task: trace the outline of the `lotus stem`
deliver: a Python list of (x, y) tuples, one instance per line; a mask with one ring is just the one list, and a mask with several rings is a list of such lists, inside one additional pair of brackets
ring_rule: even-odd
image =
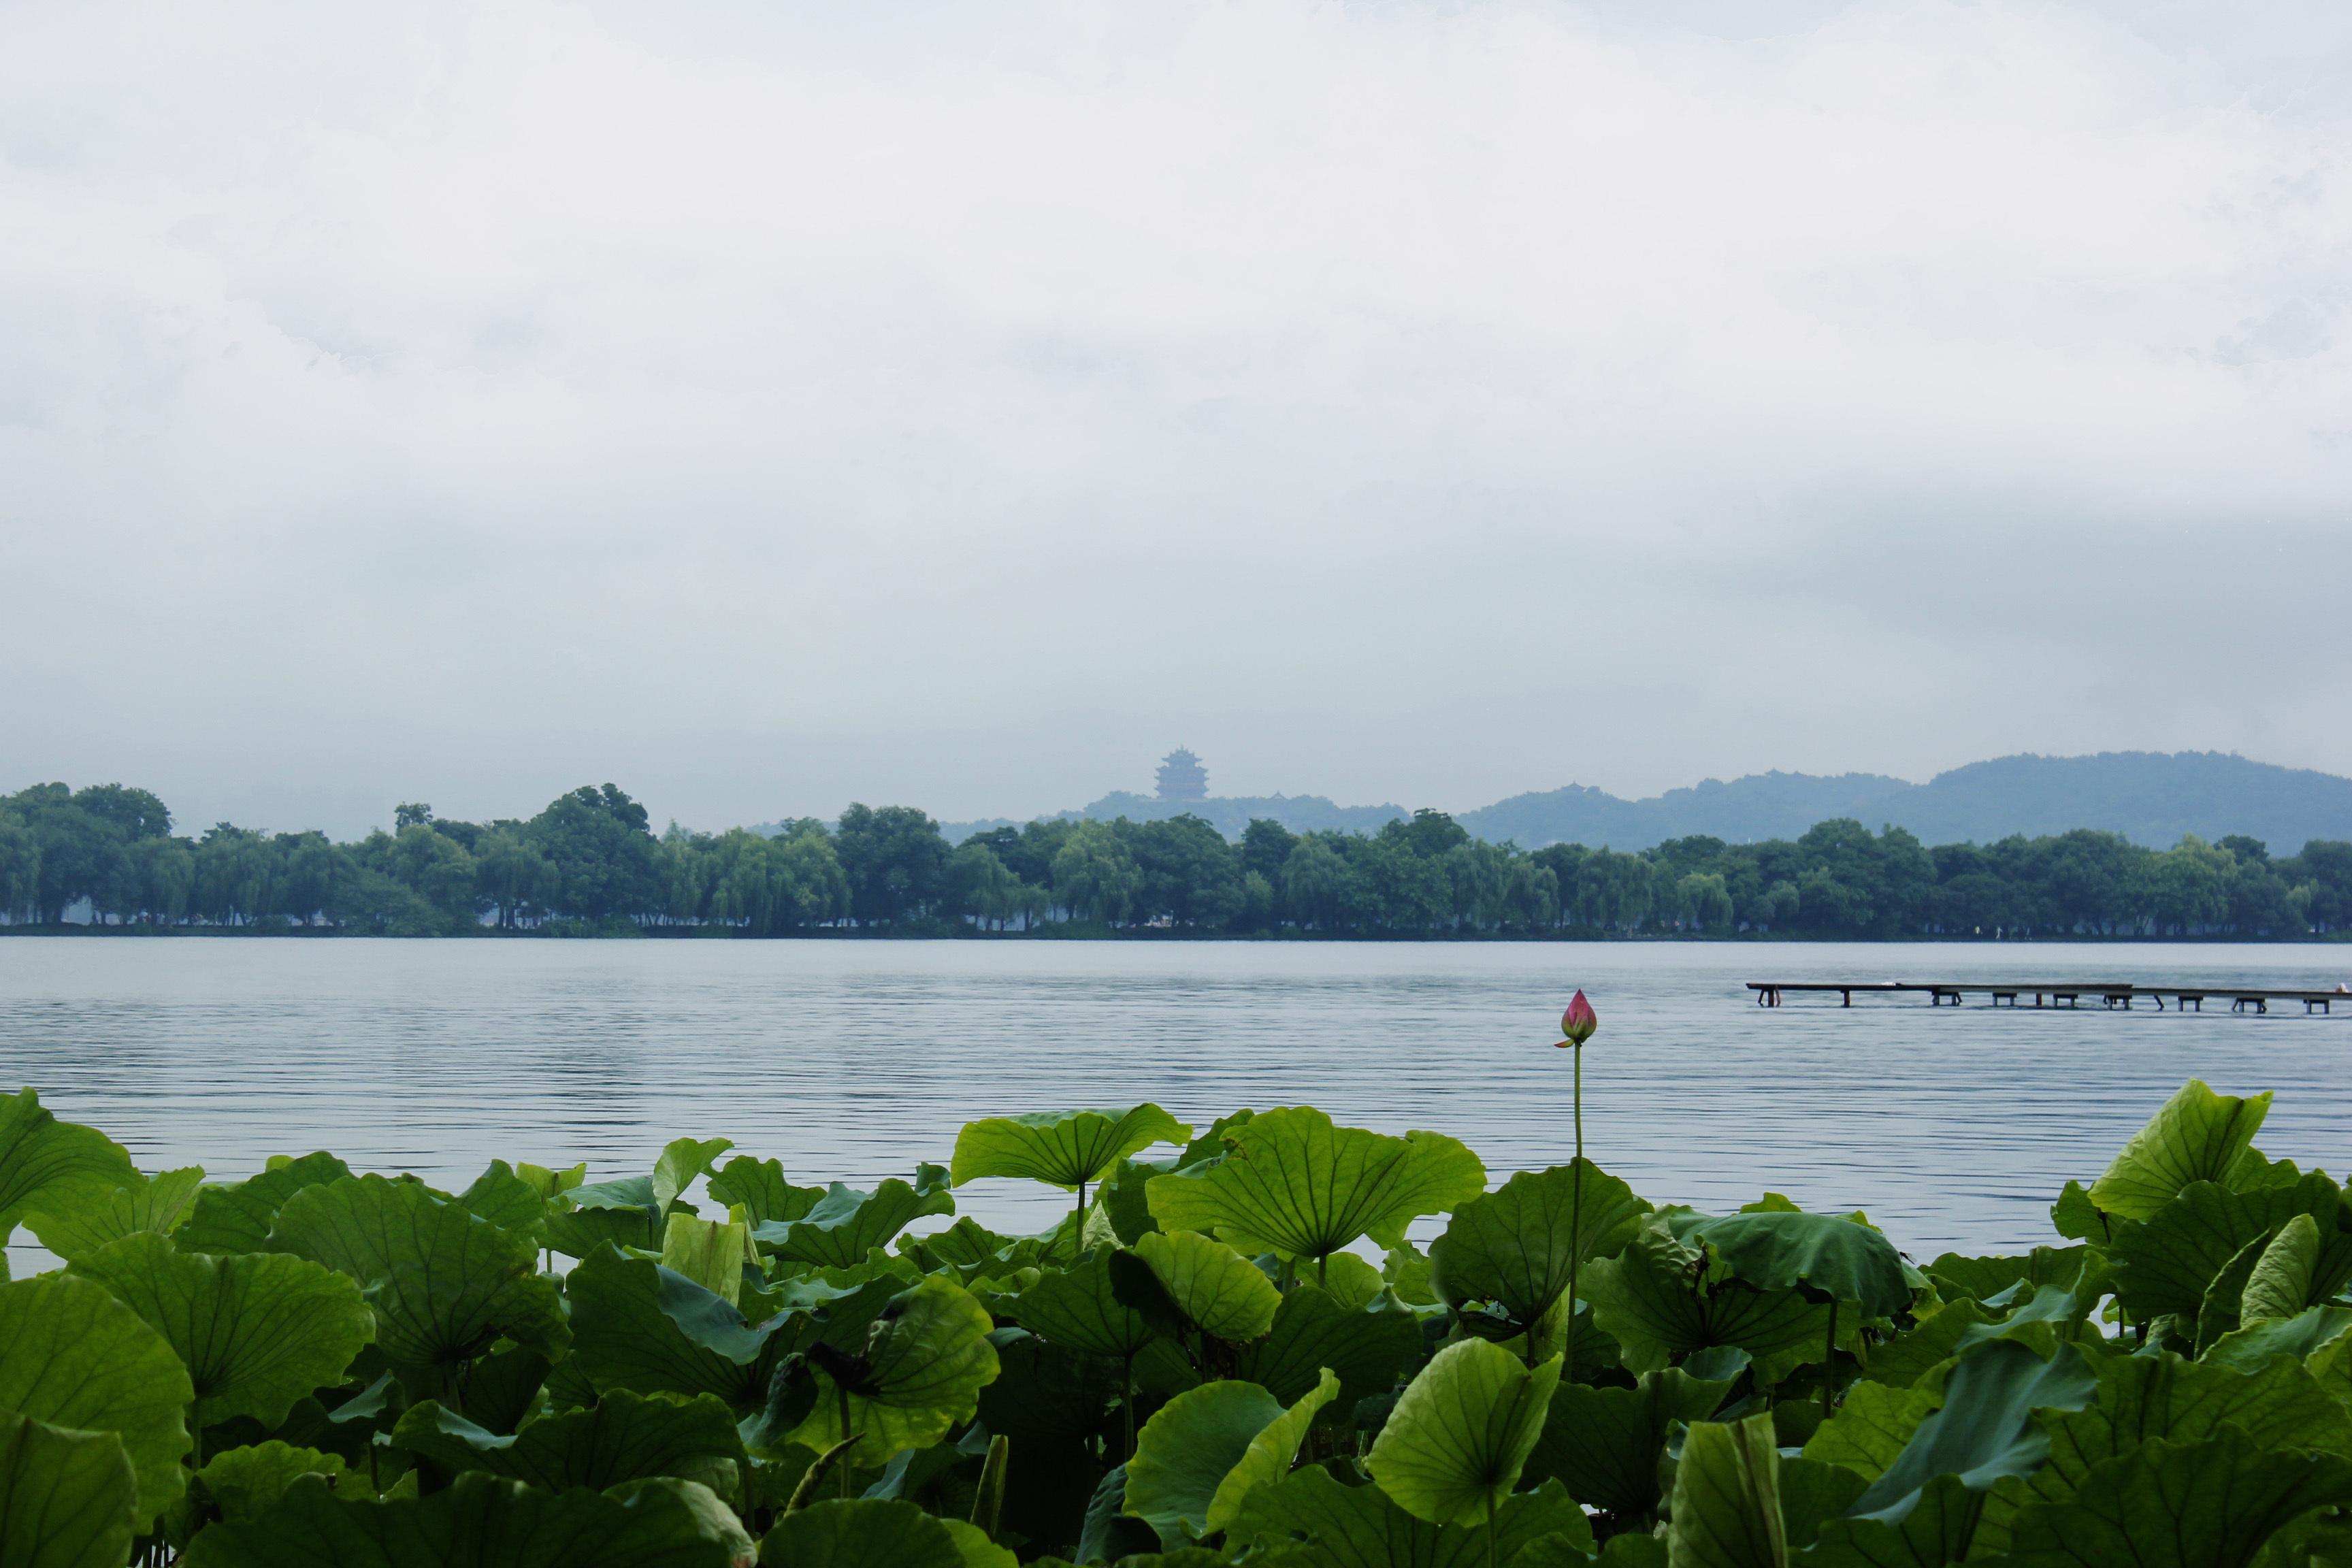
[(1496, 1523), (1496, 1507), (1492, 1488), (1488, 1487), (1486, 1493), (1486, 1552), (1489, 1568), (1497, 1568), (1498, 1562)]
[(1121, 1462), (1133, 1458), (1135, 1448), (1135, 1425), (1134, 1416), (1135, 1387), (1133, 1371), (1134, 1353), (1131, 1350), (1125, 1358), (1123, 1378), (1123, 1394), (1124, 1444)]
[(1822, 1415), (1825, 1422), (1830, 1418), (1834, 1396), (1838, 1313), (1839, 1303), (1833, 1297), (1830, 1303), (1822, 1399)]
[[(1581, 1116), (1581, 1045), (1573, 1049), (1572, 1089), (1575, 1153), (1571, 1167), (1571, 1230), (1567, 1314), (1563, 1338), (1566, 1375), (1574, 1380), (1573, 1345), (1577, 1333), (1576, 1317), (1582, 1243), (1580, 1207), (1581, 1175), (1584, 1158)], [(1531, 1367), (1535, 1364), (1531, 1330), (1526, 1363)]]
[(1086, 1179), (1082, 1177), (1077, 1184), (1076, 1207), (1073, 1223), (1072, 1252), (1074, 1258), (1084, 1256), (1085, 1216), (1087, 1205)]
[(847, 1501), (851, 1497), (851, 1467), (846, 1451), (857, 1439), (850, 1431), (851, 1403), (849, 1391), (845, 1384), (836, 1384), (841, 1429), (844, 1436), (839, 1475), (839, 1498)]

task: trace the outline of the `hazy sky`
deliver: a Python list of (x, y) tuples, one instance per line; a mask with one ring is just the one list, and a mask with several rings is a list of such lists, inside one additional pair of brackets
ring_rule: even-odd
[(2011, 751), (2209, 748), (2352, 773), (2352, 6), (2313, 4), (11, 4), (0, 12), (0, 780), (149, 783), (182, 818), (355, 831), (415, 797), (455, 816), (527, 815), (562, 787), (610, 779), (697, 826), (905, 800), (950, 817), (1032, 814), (1132, 786), (1178, 742), (1204, 754), (1216, 789), (1465, 807), (1575, 780), (1629, 795), (1768, 768), (1912, 776)]

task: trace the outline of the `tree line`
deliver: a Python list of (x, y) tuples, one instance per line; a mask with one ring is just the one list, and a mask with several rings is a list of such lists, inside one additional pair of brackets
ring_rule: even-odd
[(834, 823), (801, 818), (764, 831), (654, 832), (646, 807), (610, 784), (562, 795), (533, 817), (477, 823), (438, 818), (425, 804), (402, 804), (392, 826), (341, 844), (317, 831), (268, 834), (222, 823), (196, 836), (177, 835), (163, 800), (143, 788), (42, 784), (0, 798), (0, 912), (14, 926), (57, 927), (77, 910), (102, 927), (415, 936), (530, 931), (556, 934), (1263, 934), (1374, 938), (1738, 936), (1864, 939), (2135, 937), (2291, 940), (2352, 932), (2352, 843), (2314, 840), (2290, 858), (2239, 836), (2154, 850), (2096, 830), (1927, 847), (1905, 829), (1828, 820), (1795, 839), (1735, 844), (1698, 835), (1633, 853), (1562, 843), (1530, 851), (1476, 839), (1444, 813), (1425, 809), (1371, 833), (1291, 832), (1271, 819), (1252, 821), (1237, 844), (1195, 816), (1150, 822), (1051, 819), (977, 833), (954, 845), (916, 807), (852, 805)]

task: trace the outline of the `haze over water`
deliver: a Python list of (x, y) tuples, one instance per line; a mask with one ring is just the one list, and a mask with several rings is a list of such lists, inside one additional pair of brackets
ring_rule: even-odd
[[(2352, 974), (2352, 952), (2324, 947), (803, 942), (563, 942), (49, 939), (0, 941), (0, 1086), (34, 1085), (58, 1115), (103, 1128), (150, 1170), (200, 1163), (215, 1180), (247, 1175), (271, 1155), (330, 1147), (359, 1169), (407, 1169), (460, 1185), (491, 1158), (591, 1165), (591, 1180), (642, 1172), (670, 1137), (727, 1135), (803, 1183), (909, 1174), (918, 1160), (947, 1162), (958, 1126), (975, 1116), (1154, 1100), (1199, 1124), (1238, 1107), (1305, 1102), (1383, 1131), (1430, 1127), (1470, 1142), (1494, 1177), (1565, 1160), (1570, 1152), (1569, 1054), (1550, 1048), (1560, 1005), (1581, 984), (1602, 1019), (1586, 1059), (1587, 1152), (1651, 1199), (1726, 1211), (1769, 1188), (1818, 1209), (1864, 1208), (1910, 1253), (2017, 1250), (2051, 1238), (2045, 1208), (2067, 1177), (2089, 1179), (2167, 1095), (2190, 1076), (2228, 1092), (2279, 1091), (2260, 1143), (2270, 1153), (2343, 1173), (2352, 1089), (2352, 1005), (2329, 1017), (1932, 1009), (1917, 999), (1753, 1006), (1744, 980), (2086, 978), (2331, 986)], [(1046, 1190), (991, 1182), (960, 1191), (960, 1209), (1004, 1228), (1042, 1229), (1063, 1205)]]

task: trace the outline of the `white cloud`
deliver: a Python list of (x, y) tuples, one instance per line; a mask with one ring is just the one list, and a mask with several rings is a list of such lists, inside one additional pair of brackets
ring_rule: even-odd
[(2209, 745), (2352, 772), (2352, 742), (2302, 721), (2352, 668), (2304, 584), (2350, 565), (2346, 24), (2314, 7), (1686, 5), (1645, 26), (1557, 6), (1279, 4), (927, 6), (821, 16), (736, 5), (16, 6), (0, 17), (0, 602), (23, 672), (0, 696), (5, 775), (151, 780), (185, 809), (349, 826), (405, 796), (470, 813), (524, 812), (564, 784), (612, 776), (683, 819), (711, 824), (887, 796), (956, 816), (1052, 808), (1129, 783), (1180, 738), (1208, 754), (1220, 785), (1465, 805), (1571, 778), (1635, 791), (1769, 766), (1925, 773), (1999, 751)]

